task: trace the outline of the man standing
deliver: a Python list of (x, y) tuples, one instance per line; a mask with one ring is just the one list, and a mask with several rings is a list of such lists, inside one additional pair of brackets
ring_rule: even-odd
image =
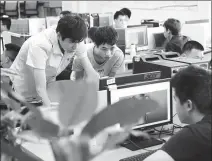
[(87, 57), (86, 48), (84, 40), (87, 36), (87, 28), (85, 22), (80, 17), (76, 16), (65, 16), (59, 20), (58, 24), (56, 28), (49, 28), (38, 34), (29, 38), (22, 46), (18, 55), (10, 68), (14, 70), (22, 77), (17, 77), (11, 78), (15, 91), (19, 93), (25, 97), (29, 102), (36, 100), (42, 100), (44, 106), (49, 106), (50, 102), (49, 98), (47, 94), (47, 86), (49, 82), (55, 81), (56, 76), (60, 74), (67, 66), (69, 64), (72, 57), (75, 56), (79, 59), (83, 66), (88, 76), (88, 81), (92, 81), (97, 80), (98, 76), (92, 66)]

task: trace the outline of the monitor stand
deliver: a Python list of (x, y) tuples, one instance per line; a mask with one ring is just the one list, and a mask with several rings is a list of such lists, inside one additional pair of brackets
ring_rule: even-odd
[(142, 137), (141, 136), (137, 137), (130, 135), (125, 141), (120, 144), (121, 146), (126, 148), (132, 151), (134, 151), (150, 147), (162, 144), (164, 143), (163, 141), (155, 138), (151, 138), (149, 139)]

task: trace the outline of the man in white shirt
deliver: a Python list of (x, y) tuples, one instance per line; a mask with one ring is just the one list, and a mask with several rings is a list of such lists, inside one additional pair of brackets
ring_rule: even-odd
[[(89, 46), (87, 50), (88, 57), (93, 67), (98, 73), (100, 77), (104, 77), (106, 76), (113, 77), (116, 75), (117, 71), (124, 72), (124, 55), (122, 51), (116, 46), (116, 44), (118, 37), (118, 33), (113, 27), (107, 26), (104, 27), (99, 27), (95, 32), (93, 40), (94, 42), (93, 46)], [(82, 65), (80, 61), (76, 58), (73, 63), (72, 70), (71, 79), (73, 80), (77, 80), (83, 78), (85, 73), (84, 74), (85, 69)]]
[(15, 70), (21, 77), (17, 77), (11, 78), (15, 91), (21, 94), (29, 101), (37, 100), (42, 100), (44, 106), (49, 106), (50, 102), (49, 98), (47, 94), (47, 86), (49, 82), (55, 81), (56, 76), (60, 74), (67, 66), (69, 64), (72, 57), (75, 56), (79, 59), (85, 69), (88, 76), (88, 81), (93, 81), (98, 79), (98, 75), (93, 68), (87, 57), (86, 47), (83, 41), (87, 36), (87, 28), (85, 22), (80, 17), (76, 16), (65, 16), (59, 20), (58, 24), (56, 28), (52, 27), (45, 30), (38, 34), (31, 37), (25, 42), (21, 48), (19, 53), (11, 68)]
[(11, 43), (11, 37), (9, 33), (8, 35), (8, 31), (10, 31), (11, 23), (11, 19), (8, 17), (10, 16), (4, 15), (1, 17), (0, 18), (1, 27), (0, 25), (1, 29), (0, 27), (1, 39), (1, 45), (0, 43), (1, 49), (1, 54), (3, 54), (4, 46), (6, 44)]

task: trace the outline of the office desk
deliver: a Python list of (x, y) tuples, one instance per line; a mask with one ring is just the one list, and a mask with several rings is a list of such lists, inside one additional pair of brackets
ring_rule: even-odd
[[(132, 151), (122, 147), (112, 150), (106, 151), (92, 159), (91, 161), (118, 161), (121, 159), (135, 155), (147, 152), (148, 149), (149, 150), (155, 150), (161, 148), (163, 144), (155, 146), (147, 148), (146, 148), (147, 150), (142, 150)], [(52, 150), (49, 144), (50, 143), (42, 144), (37, 143), (39, 144), (25, 142), (25, 143), (22, 144), (22, 146), (31, 152), (38, 156), (45, 161), (55, 161)], [(164, 136), (163, 139), (167, 140), (171, 137), (169, 136)]]

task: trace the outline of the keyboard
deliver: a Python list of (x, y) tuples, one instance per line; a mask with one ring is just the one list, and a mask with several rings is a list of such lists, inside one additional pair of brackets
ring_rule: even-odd
[(155, 139), (156, 138), (146, 139), (141, 139), (134, 137), (136, 138), (130, 138), (130, 141), (129, 139), (120, 144), (121, 146), (126, 148), (132, 151), (135, 151), (141, 149), (150, 147), (162, 144), (165, 143), (161, 140)]
[(142, 161), (149, 156), (157, 151), (158, 150), (151, 150), (153, 151), (148, 151), (148, 152), (136, 155), (132, 156), (119, 160), (120, 161)]

